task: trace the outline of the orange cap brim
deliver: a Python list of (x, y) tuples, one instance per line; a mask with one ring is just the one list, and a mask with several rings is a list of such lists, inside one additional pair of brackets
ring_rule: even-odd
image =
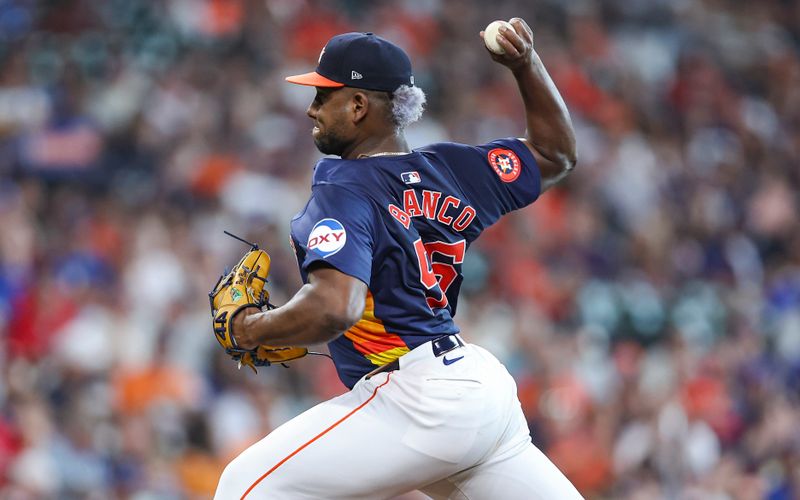
[(320, 87), (345, 87), (343, 83), (336, 82), (325, 77), (315, 72), (310, 72), (303, 74), (286, 77), (285, 80), (291, 83), (302, 85)]

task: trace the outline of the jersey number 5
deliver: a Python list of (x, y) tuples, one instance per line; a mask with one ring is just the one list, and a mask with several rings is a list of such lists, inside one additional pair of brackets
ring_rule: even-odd
[[(466, 247), (465, 239), (452, 243), (438, 241), (423, 243), (420, 238), (413, 242), (420, 269), (420, 280), (427, 291), (427, 302), (430, 309), (448, 307), (447, 291), (458, 275), (454, 265), (463, 263)], [(452, 258), (452, 263), (440, 261), (435, 254)]]

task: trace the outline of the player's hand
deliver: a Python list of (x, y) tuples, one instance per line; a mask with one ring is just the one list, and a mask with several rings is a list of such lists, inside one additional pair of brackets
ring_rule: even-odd
[[(533, 34), (531, 29), (523, 19), (515, 17), (508, 22), (513, 26), (514, 30), (511, 30), (505, 27), (501, 27), (499, 32), (500, 36), (497, 42), (505, 49), (505, 54), (497, 54), (486, 48), (493, 60), (507, 67), (513, 71), (529, 66), (531, 64), (534, 52), (533, 49)], [(484, 31), (481, 31), (480, 35), (483, 40)]]
[(244, 327), (246, 317), (260, 312), (263, 307), (269, 307), (269, 293), (265, 288), (270, 268), (271, 259), (266, 252), (252, 244), (251, 248), (229, 272), (221, 276), (209, 294), (212, 319), (212, 328), (216, 339), (227, 354), (241, 366), (245, 365), (255, 369), (259, 366), (268, 366), (274, 363), (284, 363), (304, 356), (309, 352), (303, 347), (276, 347), (260, 344), (247, 336)]
[(251, 349), (258, 346), (258, 342), (253, 341), (244, 335), (244, 322), (246, 317), (261, 312), (259, 308), (255, 307), (248, 307), (238, 312), (231, 321), (231, 333), (234, 338), (237, 345), (242, 348), (247, 349)]

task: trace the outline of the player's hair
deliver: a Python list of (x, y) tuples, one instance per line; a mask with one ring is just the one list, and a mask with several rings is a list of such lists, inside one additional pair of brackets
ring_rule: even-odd
[(425, 93), (418, 86), (411, 87), (406, 85), (402, 85), (393, 92), (391, 100), (392, 119), (398, 128), (402, 129), (418, 120), (422, 116), (426, 99)]

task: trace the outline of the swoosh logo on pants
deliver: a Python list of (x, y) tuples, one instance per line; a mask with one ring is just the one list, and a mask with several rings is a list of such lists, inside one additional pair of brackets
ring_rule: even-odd
[(443, 357), (443, 362), (445, 365), (449, 365), (458, 361), (459, 360), (464, 358), (463, 354), (462, 356), (456, 358), (450, 359)]

